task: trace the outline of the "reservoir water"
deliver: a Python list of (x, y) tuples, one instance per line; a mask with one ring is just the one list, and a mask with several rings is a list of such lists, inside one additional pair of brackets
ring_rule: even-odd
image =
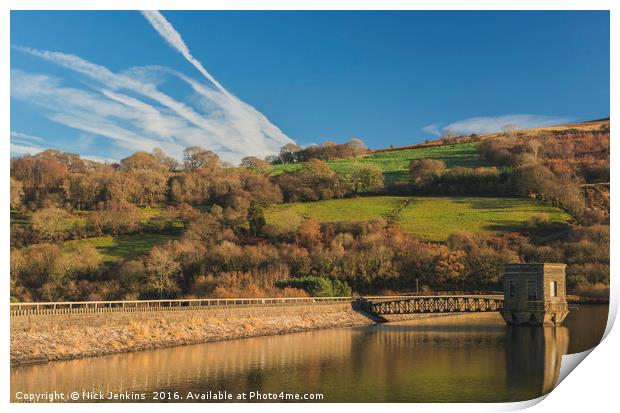
[(234, 402), (238, 394), (320, 394), (324, 402), (500, 402), (532, 399), (551, 391), (557, 379), (562, 355), (584, 351), (593, 347), (600, 341), (606, 325), (608, 305), (582, 305), (573, 307), (562, 328), (507, 327), (497, 313), (468, 314), (353, 328), (334, 329), (169, 348), (11, 368), (11, 401), (19, 401), (16, 395), (56, 392), (68, 395), (72, 392), (83, 394), (114, 394), (143, 395), (145, 402), (159, 396), (167, 401), (188, 402), (187, 394), (201, 395), (231, 394)]

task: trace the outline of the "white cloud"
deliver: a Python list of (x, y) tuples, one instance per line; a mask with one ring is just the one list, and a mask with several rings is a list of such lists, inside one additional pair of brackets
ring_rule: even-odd
[(142, 13), (152, 26), (168, 44), (178, 51), (212, 83), (221, 91), (228, 94), (226, 90), (203, 66), (190, 52), (189, 49), (183, 40), (181, 36), (167, 20), (163, 17), (159, 11), (142, 11)]
[[(112, 140), (114, 144), (126, 150), (150, 150), (155, 147), (160, 147), (173, 156), (180, 158), (184, 147), (196, 145), (216, 151), (223, 159), (234, 162), (248, 155), (264, 156), (278, 151), (281, 146), (292, 141), (258, 111), (226, 92), (212, 87), (169, 69), (155, 66), (129, 69), (121, 73), (115, 73), (104, 67), (85, 60), (77, 56), (58, 52), (44, 51), (29, 48), (15, 47), (16, 49), (44, 59), (82, 75), (94, 82), (81, 89), (63, 86), (60, 79), (44, 75), (35, 75), (16, 70), (11, 73), (12, 96), (45, 108), (49, 119), (73, 128)], [(188, 101), (198, 101), (197, 107), (178, 101), (159, 90), (158, 86), (171, 74), (179, 77), (191, 86), (197, 98)]]
[(256, 148), (257, 154), (262, 155), (272, 152), (267, 148), (273, 145), (281, 146), (292, 141), (289, 137), (284, 134), (278, 127), (273, 124), (261, 113), (229, 92), (203, 67), (202, 63), (193, 56), (181, 36), (159, 11), (142, 11), (143, 15), (168, 44), (184, 56), (204, 77), (210, 81), (214, 88), (210, 88), (192, 80), (188, 77), (176, 72), (182, 79), (189, 83), (191, 87), (205, 98), (208, 104), (216, 103), (222, 109), (227, 118), (231, 120), (226, 126), (235, 126), (245, 134), (258, 132), (264, 139), (264, 148)]
[(10, 146), (10, 150), (12, 155), (23, 155), (27, 154), (34, 155), (41, 152), (46, 149), (39, 146), (31, 145), (25, 145), (17, 143), (13, 143), (11, 142)]
[(99, 162), (106, 163), (116, 163), (119, 161), (117, 160), (112, 158), (96, 156), (92, 155), (84, 155), (80, 154), (80, 157), (83, 159)]
[(11, 155), (23, 155), (27, 154), (34, 155), (45, 150), (46, 140), (41, 137), (14, 131), (10, 131), (10, 149)]
[(247, 137), (261, 135), (263, 139), (252, 142), (254, 155), (266, 155), (275, 151), (269, 148), (278, 147), (278, 151), (285, 143), (293, 142), (274, 125), (270, 123), (264, 115), (245, 103), (206, 86), (176, 71), (169, 71), (190, 85), (193, 90), (199, 95), (199, 102), (204, 110), (211, 110), (214, 105), (218, 108), (210, 121), (215, 124), (229, 136), (233, 145), (247, 145)]
[(116, 90), (125, 90), (136, 93), (153, 100), (174, 112), (196, 126), (203, 128), (207, 131), (211, 131), (212, 128), (207, 121), (190, 107), (183, 103), (175, 100), (169, 96), (159, 91), (154, 84), (144, 82), (125, 74), (116, 74), (102, 66), (94, 64), (77, 56), (58, 52), (44, 51), (28, 48), (16, 47), (16, 49), (44, 59), (86, 76), (97, 82), (103, 87), (110, 88)]
[(448, 129), (458, 134), (485, 133), (492, 133), (501, 131), (504, 126), (509, 125), (517, 125), (519, 129), (524, 129), (562, 124), (572, 120), (567, 117), (556, 117), (540, 115), (522, 114), (512, 114), (492, 117), (475, 117), (462, 120), (446, 125), (443, 130)]
[[(20, 132), (12, 131), (10, 133), (11, 140), (10, 149), (12, 156), (19, 155), (35, 155), (47, 149), (54, 149), (63, 150), (60, 148), (46, 143), (49, 139)], [(81, 158), (102, 162), (116, 162), (115, 160), (108, 158), (85, 154), (80, 154)], [(92, 137), (84, 135), (77, 139), (85, 142), (92, 141)]]
[(11, 141), (22, 142), (36, 142), (41, 143), (46, 142), (44, 138), (32, 135), (19, 132), (11, 131), (10, 133)]
[(424, 131), (436, 136), (440, 136), (441, 134), (439, 127), (437, 124), (431, 124), (426, 126), (425, 126), (421, 129)]
[(150, 140), (141, 135), (127, 131), (117, 124), (134, 121), (141, 116), (137, 111), (131, 111), (128, 107), (107, 98), (102, 94), (73, 88), (63, 87), (58, 79), (43, 75), (33, 75), (14, 69), (11, 73), (11, 92), (13, 97), (30, 102), (47, 110), (49, 119), (67, 126), (83, 131), (94, 133), (114, 140), (116, 144), (127, 149), (139, 150), (143, 146), (154, 147)]

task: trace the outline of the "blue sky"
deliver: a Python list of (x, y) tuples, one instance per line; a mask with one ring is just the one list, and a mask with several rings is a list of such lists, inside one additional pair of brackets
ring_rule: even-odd
[(609, 12), (578, 11), (520, 12), (351, 12), (249, 12), (169, 11), (147, 15), (136, 12), (105, 12), (23, 11), (11, 13), (11, 139), (13, 155), (49, 147), (76, 152), (94, 159), (118, 160), (135, 151), (160, 147), (178, 158), (183, 148), (195, 144), (214, 150), (233, 163), (248, 154), (267, 155), (291, 140), (303, 145), (330, 140), (341, 142), (357, 136), (373, 148), (410, 144), (434, 137), (447, 127), (460, 133), (489, 132), (511, 122), (528, 127), (609, 116)]

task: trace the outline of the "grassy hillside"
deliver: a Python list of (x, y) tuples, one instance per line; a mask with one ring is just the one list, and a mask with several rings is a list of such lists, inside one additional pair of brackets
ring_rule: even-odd
[[(449, 169), (458, 166), (473, 168), (473, 167), (492, 166), (480, 156), (476, 148), (478, 142), (460, 143), (445, 145), (440, 140), (408, 146), (382, 149), (374, 151), (358, 159), (348, 159), (328, 161), (328, 165), (336, 172), (344, 172), (355, 162), (376, 164), (383, 170), (385, 182), (387, 186), (397, 182), (406, 180), (410, 160), (417, 159), (436, 159), (444, 161)], [(578, 131), (586, 132), (603, 128), (609, 128), (610, 122), (609, 118), (590, 121), (520, 130), (519, 133), (526, 133), (530, 135), (534, 135), (545, 132)], [(271, 169), (274, 176), (285, 171), (294, 171), (300, 169), (302, 164), (273, 165)], [(484, 138), (493, 138), (502, 135), (502, 133), (480, 134)]]
[(311, 216), (321, 222), (348, 222), (363, 221), (377, 217), (393, 219), (404, 230), (422, 239), (432, 241), (445, 241), (451, 233), (462, 230), (478, 233), (493, 233), (514, 231), (523, 227), (531, 216), (545, 214), (551, 222), (567, 222), (572, 217), (559, 209), (546, 205), (534, 199), (471, 197), (378, 197), (354, 198), (322, 201), (310, 203), (297, 203), (272, 207), (266, 211), (267, 223), (294, 229), (305, 216)]
[(570, 215), (559, 209), (529, 198), (497, 198), (475, 197), (415, 197), (402, 211), (397, 218), (398, 225), (404, 230), (426, 240), (438, 241), (445, 240), (452, 233), (458, 231), (467, 231), (477, 233), (487, 233), (508, 232), (518, 230), (533, 216), (540, 215), (546, 215), (550, 222), (561, 223), (571, 219)]
[(379, 197), (370, 197), (343, 199), (335, 199), (316, 202), (304, 202), (276, 205), (267, 209), (265, 213), (267, 222), (288, 229), (295, 229), (303, 219), (310, 216), (321, 222), (353, 222), (364, 221), (379, 217), (390, 218), (393, 210), (406, 201), (407, 197), (397, 197), (381, 196)]
[[(180, 222), (174, 222), (172, 232), (156, 233), (143, 233), (128, 235), (110, 236), (110, 235), (86, 238), (75, 240), (67, 241), (62, 244), (64, 249), (69, 250), (78, 245), (85, 244), (93, 245), (102, 255), (104, 262), (112, 262), (131, 257), (148, 253), (153, 246), (162, 244), (170, 240), (181, 238), (182, 226)], [(88, 216), (93, 212), (89, 211), (74, 211), (68, 213), (63, 225), (68, 230), (74, 227), (82, 228), (86, 226)], [(11, 211), (11, 226), (31, 227), (32, 214), (25, 212)], [(150, 219), (158, 216), (163, 212), (163, 208), (147, 208), (140, 208), (140, 225), (146, 225)]]
[[(415, 159), (435, 159), (444, 161), (449, 169), (456, 166), (469, 167), (491, 166), (480, 157), (476, 147), (477, 143), (463, 143), (465, 144), (446, 145), (415, 149), (397, 150), (389, 152), (382, 152), (372, 153), (358, 159), (349, 159), (329, 161), (327, 163), (335, 172), (345, 172), (354, 162), (375, 164), (383, 170), (386, 185), (390, 185), (396, 182), (406, 180), (408, 175), (409, 161)], [(289, 164), (285, 165), (272, 165), (272, 174), (278, 174), (287, 171), (293, 171), (301, 168), (301, 164)]]
[(66, 249), (71, 249), (78, 245), (88, 244), (94, 246), (102, 256), (104, 262), (113, 262), (130, 257), (148, 253), (153, 246), (163, 244), (168, 241), (180, 238), (182, 232), (174, 233), (163, 233), (153, 234), (147, 233), (143, 234), (112, 236), (105, 236), (89, 238), (66, 242), (62, 245)]

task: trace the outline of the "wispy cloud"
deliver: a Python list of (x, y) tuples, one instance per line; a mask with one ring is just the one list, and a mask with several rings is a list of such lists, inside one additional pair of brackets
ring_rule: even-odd
[(113, 140), (115, 144), (127, 149), (143, 149), (150, 150), (162, 143), (162, 139), (153, 138), (149, 139), (146, 134), (133, 132), (120, 125), (125, 123), (128, 127), (141, 121), (143, 116), (140, 112), (108, 98), (102, 93), (67, 87), (63, 86), (59, 79), (45, 75), (34, 75), (14, 69), (11, 73), (11, 92), (13, 97), (32, 103), (46, 110), (48, 118), (56, 122), (72, 128), (102, 136)]
[[(60, 79), (46, 75), (32, 74), (17, 70), (12, 70), (12, 96), (45, 108), (49, 119), (75, 129), (109, 139), (120, 148), (135, 150), (149, 150), (159, 146), (175, 157), (181, 157), (183, 147), (198, 145), (216, 151), (226, 160), (235, 162), (247, 155), (263, 156), (277, 151), (284, 144), (292, 141), (274, 125), (260, 112), (230, 94), (216, 82), (214, 87), (167, 68), (155, 66), (135, 68), (116, 73), (103, 66), (88, 61), (78, 56), (57, 52), (20, 47), (14, 47), (18, 50), (46, 60), (89, 79), (84, 88), (66, 87)], [(170, 75), (179, 77), (190, 85), (195, 94), (185, 99), (194, 105), (177, 100), (159, 90), (158, 86)]]
[(10, 133), (11, 141), (22, 142), (36, 142), (41, 143), (45, 142), (45, 139), (41, 137), (23, 133), (19, 132), (11, 131)]
[(441, 127), (437, 124), (432, 124), (424, 127), (423, 130), (434, 135), (439, 136), (442, 130), (450, 130), (458, 134), (468, 134), (475, 133), (479, 134), (499, 132), (507, 125), (514, 125), (519, 129), (525, 129), (563, 124), (575, 120), (569, 117), (560, 117), (540, 115), (524, 114), (510, 114), (509, 115), (478, 117), (474, 117), (456, 121)]
[[(47, 149), (54, 149), (63, 150), (56, 146), (48, 143), (49, 139), (21, 132), (11, 131), (10, 134), (10, 148), (11, 156), (20, 155), (35, 155)], [(81, 158), (101, 162), (117, 162), (118, 160), (112, 158), (80, 153)], [(83, 145), (85, 141), (91, 140), (93, 139), (83, 134), (78, 140), (77, 145)], [(81, 143), (78, 141), (84, 141)]]
[(41, 152), (47, 148), (42, 147), (45, 146), (45, 139), (41, 137), (19, 132), (11, 131), (10, 134), (10, 147), (11, 155), (20, 155), (29, 154), (33, 155)]
[(159, 11), (142, 11), (143, 16), (147, 19), (152, 26), (168, 44), (182, 54), (186, 59), (190, 63), (222, 92), (229, 94), (226, 90), (203, 66), (201, 62), (194, 57), (180, 35), (175, 29), (163, 16)]
[(424, 131), (436, 136), (440, 136), (441, 134), (440, 130), (439, 129), (439, 125), (437, 124), (431, 124), (426, 126), (425, 126), (421, 129)]
[[(126, 90), (140, 95), (149, 99), (151, 99), (169, 109), (192, 124), (210, 133), (217, 133), (217, 131), (207, 120), (186, 104), (178, 101), (158, 90), (156, 86), (132, 77), (126, 74), (116, 74), (103, 66), (92, 63), (77, 56), (58, 52), (46, 51), (42, 51), (30, 48), (16, 47), (16, 49), (41, 58), (76, 72), (89, 78), (99, 84), (99, 90), (103, 93), (102, 88), (110, 88), (116, 90)], [(158, 111), (153, 107), (153, 113)], [(145, 102), (144, 107), (149, 106)]]
[[(168, 44), (184, 56), (215, 88), (211, 89), (192, 80), (188, 77), (176, 72), (182, 79), (189, 83), (191, 87), (210, 103), (214, 102), (218, 104), (231, 119), (233, 124), (245, 133), (258, 132), (269, 146), (276, 145), (280, 146), (293, 141), (261, 113), (226, 90), (204, 67), (200, 61), (193, 56), (181, 36), (159, 11), (142, 11), (143, 15)], [(258, 152), (264, 153), (266, 149)]]
[(23, 155), (27, 154), (34, 155), (39, 153), (47, 149), (42, 147), (33, 145), (26, 145), (18, 143), (10, 143), (10, 150), (12, 155)]

